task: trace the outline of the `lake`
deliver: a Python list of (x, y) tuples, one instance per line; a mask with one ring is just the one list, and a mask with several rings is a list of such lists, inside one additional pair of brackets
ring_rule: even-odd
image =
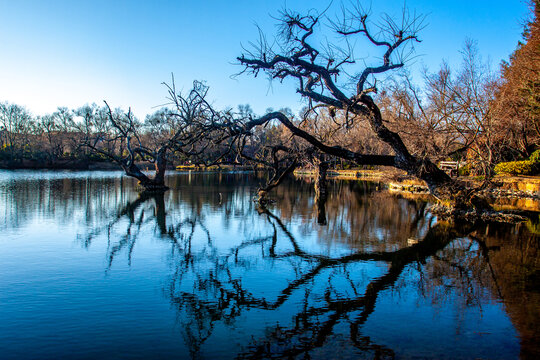
[(166, 178), (171, 189), (163, 195), (139, 195), (134, 181), (118, 172), (0, 171), (0, 359), (116, 358), (245, 359), (271, 358), (328, 359), (527, 359), (540, 358), (540, 223), (536, 214), (527, 223), (512, 225), (445, 223), (429, 212), (429, 204), (419, 199), (399, 197), (383, 190), (380, 184), (357, 181), (332, 181), (325, 205), (315, 201), (313, 187), (308, 179), (291, 179), (270, 194), (276, 202), (261, 210), (252, 199), (262, 178), (253, 173), (176, 173)]

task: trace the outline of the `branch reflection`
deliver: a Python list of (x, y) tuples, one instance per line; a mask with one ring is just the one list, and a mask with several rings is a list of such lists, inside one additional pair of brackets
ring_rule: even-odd
[[(259, 327), (237, 353), (238, 358), (284, 357), (293, 358), (335, 351), (334, 347), (344, 347), (355, 356), (378, 358), (395, 358), (395, 350), (375, 339), (363, 327), (377, 309), (377, 302), (386, 290), (396, 293), (406, 289), (415, 289), (419, 296), (436, 304), (459, 304), (454, 308), (458, 317), (471, 307), (480, 307), (493, 299), (503, 301), (509, 285), (495, 260), (502, 248), (491, 244), (493, 238), (489, 226), (484, 224), (450, 224), (436, 221), (423, 202), (402, 199), (398, 201), (366, 184), (361, 185), (343, 182), (329, 189), (328, 202), (297, 196), (304, 183), (289, 184), (289, 189), (279, 188), (281, 197), (288, 200), (277, 203), (274, 208), (260, 208), (258, 216), (253, 216), (253, 205), (242, 195), (224, 188), (209, 194), (199, 195), (194, 191), (172, 193), (167, 200), (163, 194), (144, 194), (122, 207), (106, 228), (109, 235), (108, 262), (109, 270), (118, 253), (125, 252), (129, 262), (141, 228), (151, 224), (158, 237), (170, 244), (171, 274), (164, 292), (177, 311), (181, 330), (193, 358), (199, 357), (210, 338), (222, 328), (236, 329), (238, 323), (260, 320), (254, 327)], [(225, 223), (238, 228), (238, 239), (218, 240), (222, 229), (209, 219), (212, 212), (224, 214)], [(179, 211), (173, 206), (183, 202), (188, 204)], [(120, 222), (125, 233), (118, 236)], [(110, 236), (113, 227), (117, 233)], [(346, 332), (347, 340), (341, 338)]]

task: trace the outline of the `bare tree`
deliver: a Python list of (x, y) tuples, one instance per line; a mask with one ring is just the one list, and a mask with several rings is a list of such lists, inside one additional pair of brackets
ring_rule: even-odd
[[(350, 9), (344, 9), (341, 18), (331, 22), (323, 13), (311, 12), (305, 16), (285, 9), (279, 19), (280, 31), (272, 45), (262, 34), (258, 44), (237, 58), (245, 72), (256, 76), (261, 72), (276, 80), (294, 79), (297, 84), (297, 92), (308, 101), (308, 112), (324, 108), (331, 114), (341, 110), (345, 122), (366, 120), (375, 136), (390, 147), (394, 155), (365, 154), (337, 145), (330, 145), (320, 140), (310, 132), (293, 123), (287, 116), (278, 112), (270, 113), (246, 123), (245, 128), (263, 125), (274, 120), (281, 122), (294, 136), (301, 138), (312, 146), (327, 154), (349, 160), (362, 165), (387, 165), (396, 167), (425, 181), (433, 195), (456, 208), (490, 209), (487, 203), (455, 182), (427, 158), (415, 156), (411, 153), (398, 133), (389, 129), (372, 94), (377, 92), (376, 76), (403, 67), (414, 43), (418, 42), (418, 33), (423, 27), (423, 18), (404, 10), (400, 23), (385, 15), (377, 25), (370, 22), (372, 16), (358, 4)], [(358, 66), (361, 54), (356, 54), (351, 44), (358, 36), (377, 50), (383, 51), (381, 59), (373, 65)], [(328, 44), (328, 51), (323, 52), (314, 45), (314, 34), (322, 29), (321, 23), (326, 23), (333, 31), (333, 35), (347, 45), (341, 48)]]
[(505, 142), (504, 136), (496, 129), (491, 105), (494, 99), (496, 79), (490, 70), (489, 65), (481, 60), (476, 43), (471, 40), (467, 40), (462, 51), (463, 63), (457, 74), (453, 76), (447, 65), (443, 64), (441, 70), (435, 74), (428, 74), (426, 78), (428, 89), (428, 96), (434, 107), (435, 113), (441, 117), (450, 133), (454, 135), (461, 144), (458, 150), (469, 152), (473, 160), (473, 165), (480, 174), (484, 175), (489, 179), (493, 174), (493, 168), (498, 153), (497, 148)]
[[(126, 174), (139, 180), (141, 186), (146, 190), (158, 191), (167, 189), (164, 182), (164, 177), (167, 164), (166, 153), (168, 149), (167, 144), (154, 144), (153, 148), (142, 142), (142, 125), (132, 114), (130, 109), (126, 114), (118, 110), (113, 112), (107, 103), (105, 107), (98, 110), (96, 115), (89, 111), (78, 113), (83, 116), (83, 121), (77, 125), (82, 133), (85, 134), (83, 144), (93, 151), (119, 164)], [(153, 178), (144, 173), (137, 164), (137, 161), (148, 161), (155, 164), (155, 174)]]
[[(208, 88), (199, 82), (194, 82), (194, 87), (185, 95), (176, 93), (173, 80), (173, 85), (169, 89), (174, 96), (170, 98), (175, 107), (174, 109), (162, 109), (146, 118), (146, 123), (142, 123), (135, 118), (130, 109), (126, 114), (120, 110), (113, 111), (105, 101), (105, 108), (78, 113), (83, 116), (83, 120), (78, 126), (81, 132), (85, 134), (84, 145), (93, 151), (119, 164), (126, 174), (139, 180), (140, 184), (145, 190), (154, 191), (163, 191), (168, 189), (165, 183), (165, 175), (171, 154), (175, 152), (180, 152), (194, 157), (203, 154), (207, 148), (200, 145), (204, 143), (203, 139), (211, 139), (212, 134), (199, 126), (195, 126), (212, 120), (217, 114), (209, 105), (205, 99)], [(142, 161), (153, 163), (155, 170), (153, 177), (143, 172), (137, 163)]]
[(10, 160), (13, 160), (21, 154), (24, 145), (28, 144), (28, 139), (34, 125), (33, 120), (29, 112), (23, 107), (18, 105), (6, 103), (0, 103), (0, 130), (3, 134), (3, 141), (9, 153)]
[[(405, 10), (399, 24), (386, 15), (379, 24), (370, 23), (371, 16), (358, 5), (349, 10), (344, 9), (341, 17), (335, 21), (329, 20), (324, 14), (312, 11), (304, 16), (284, 9), (279, 20), (280, 30), (274, 42), (268, 42), (262, 32), (258, 44), (237, 59), (244, 68), (242, 72), (254, 75), (265, 73), (272, 79), (280, 81), (291, 79), (297, 83), (297, 91), (308, 103), (303, 119), (296, 119), (285, 111), (271, 111), (257, 118), (251, 112), (217, 111), (205, 100), (207, 88), (199, 84), (189, 95), (204, 109), (204, 116), (184, 116), (186, 98), (177, 94), (173, 83), (169, 88), (169, 97), (173, 105), (181, 136), (175, 137), (175, 149), (189, 156), (206, 156), (206, 162), (216, 163), (235, 154), (234, 161), (249, 161), (272, 169), (272, 174), (267, 184), (259, 189), (259, 202), (265, 203), (267, 191), (275, 187), (297, 166), (308, 159), (320, 159), (320, 154), (340, 158), (361, 165), (383, 165), (396, 167), (426, 182), (431, 192), (451, 215), (490, 216), (492, 210), (485, 199), (477, 195), (475, 189), (469, 189), (452, 179), (435, 165), (425, 154), (412, 152), (396, 129), (391, 129), (373, 95), (377, 90), (377, 76), (403, 67), (414, 43), (419, 41), (417, 35), (422, 28), (422, 18)], [(359, 37), (383, 54), (373, 66), (358, 66), (359, 58), (350, 44)], [(317, 50), (313, 35), (321, 29), (323, 23), (329, 24), (334, 35), (347, 46), (339, 48), (328, 44), (326, 51)], [(257, 139), (261, 133), (260, 129), (276, 127), (278, 122), (277, 129), (286, 129), (288, 135), (277, 142), (256, 147)], [(366, 146), (362, 138), (354, 139), (351, 129), (366, 123), (380, 144)], [(466, 109), (477, 112), (474, 105)], [(482, 95), (472, 92), (471, 97)], [(411, 125), (404, 121), (403, 127)]]
[(389, 85), (378, 98), (383, 115), (389, 121), (389, 128), (400, 134), (411, 153), (418, 157), (426, 157), (435, 162), (454, 156), (467, 157), (472, 168), (477, 174), (485, 175), (488, 179), (492, 176), (494, 163), (500, 159), (501, 149), (507, 146), (507, 138), (494, 119), (492, 107), (497, 81), (488, 64), (481, 60), (475, 41), (467, 40), (462, 51), (463, 63), (457, 71), (453, 72), (447, 64), (443, 63), (437, 72), (431, 73), (426, 69), (424, 73), (424, 89), (416, 87), (407, 73)]

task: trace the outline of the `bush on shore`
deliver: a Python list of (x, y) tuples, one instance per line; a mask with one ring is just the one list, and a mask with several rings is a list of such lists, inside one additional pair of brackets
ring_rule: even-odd
[(496, 165), (494, 169), (496, 174), (524, 175), (535, 175), (540, 173), (540, 150), (536, 150), (527, 160), (507, 162), (502, 162)]

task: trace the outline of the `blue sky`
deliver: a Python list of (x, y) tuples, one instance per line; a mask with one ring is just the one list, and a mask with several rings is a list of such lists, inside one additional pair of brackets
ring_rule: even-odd
[[(177, 87), (188, 90), (193, 80), (205, 80), (211, 88), (210, 96), (217, 107), (234, 107), (239, 104), (249, 104), (260, 114), (267, 108), (289, 107), (296, 111), (301, 107), (292, 83), (269, 83), (265, 77), (254, 79), (248, 75), (230, 78), (241, 69), (234, 59), (242, 53), (242, 46), (257, 39), (257, 24), (270, 35), (275, 29), (272, 17), (285, 5), (294, 10), (324, 9), (329, 1), (272, 0), (230, 1), (201, 0), (197, 1), (50, 1), (0, 0), (0, 102), (6, 101), (24, 105), (36, 115), (54, 111), (58, 106), (79, 107), (87, 103), (107, 101), (114, 107), (131, 108), (140, 119), (166, 101), (166, 88), (160, 83), (169, 81), (172, 72), (175, 76)], [(522, 32), (522, 22), (528, 14), (526, 2), (518, 0), (499, 1), (469, 0), (442, 1), (438, 0), (407, 0), (406, 7), (426, 16), (426, 27), (420, 35), (422, 42), (416, 46), (416, 57), (410, 66), (413, 70), (425, 65), (434, 71), (444, 58), (452, 65), (459, 65), (459, 51), (467, 37), (477, 40), (481, 54), (492, 63), (494, 68), (514, 50)], [(392, 0), (378, 0), (371, 3), (374, 14), (384, 12), (399, 16), (405, 2)], [(339, 9), (335, 0), (329, 13)]]

